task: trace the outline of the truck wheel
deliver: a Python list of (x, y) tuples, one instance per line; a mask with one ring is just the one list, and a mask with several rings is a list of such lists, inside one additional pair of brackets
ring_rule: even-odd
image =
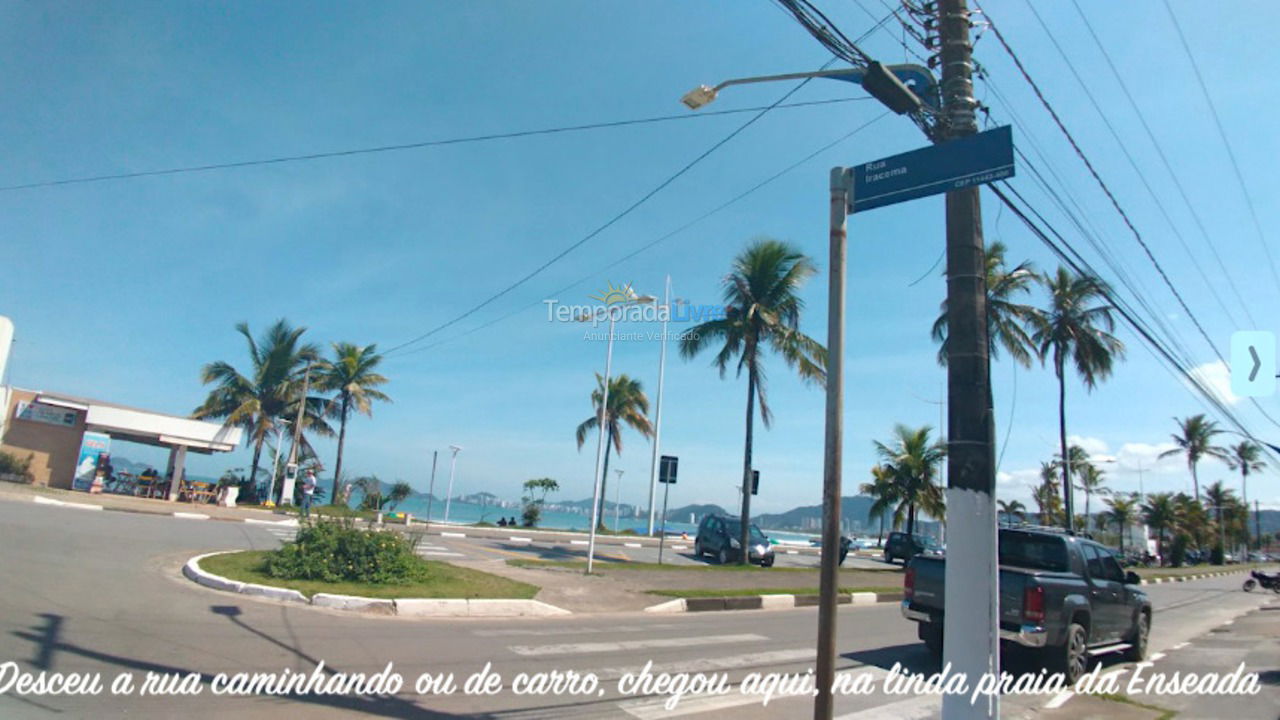
[(1050, 671), (1063, 674), (1067, 687), (1073, 686), (1078, 679), (1084, 674), (1087, 669), (1089, 658), (1087, 651), (1087, 630), (1081, 625), (1072, 621), (1065, 634), (1065, 641), (1062, 646), (1047, 648), (1048, 658), (1047, 664)]
[(1131, 662), (1140, 662), (1145, 659), (1147, 652), (1148, 640), (1150, 625), (1150, 619), (1148, 613), (1141, 611), (1132, 634), (1128, 641), (1131, 645), (1130, 649), (1125, 652), (1124, 659)]
[(936, 659), (941, 660), (943, 653), (943, 631), (941, 627), (937, 627), (937, 623), (931, 623), (921, 627), (921, 635), (925, 645), (932, 656)]
[(887, 550), (883, 553), (883, 559), (885, 563), (889, 564), (893, 564), (893, 558)]
[(700, 541), (695, 540), (694, 550), (696, 558), (700, 559), (705, 556), (705, 552), (700, 542)]

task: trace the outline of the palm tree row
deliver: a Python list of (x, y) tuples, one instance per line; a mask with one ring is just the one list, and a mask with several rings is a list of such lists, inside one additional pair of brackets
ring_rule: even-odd
[[(270, 326), (255, 340), (246, 322), (235, 327), (248, 345), (249, 362), (244, 373), (225, 360), (208, 363), (201, 371), (201, 383), (215, 386), (192, 416), (200, 419), (221, 419), (226, 426), (243, 428), (253, 453), (249, 478), (256, 482), (263, 447), (269, 435), (285, 428), (299, 428), (298, 456), (317, 455), (307, 435), (339, 438), (330, 502), (339, 502), (342, 460), (348, 419), (356, 412), (371, 416), (373, 401), (390, 401), (378, 388), (388, 380), (375, 370), (382, 360), (374, 345), (360, 346), (350, 343), (333, 343), (331, 357), (324, 358), (318, 345), (302, 341), (307, 328), (293, 327), (283, 318)], [(338, 420), (339, 428), (336, 434), (328, 420)]]
[(892, 512), (892, 527), (896, 529), (904, 524), (907, 534), (914, 534), (918, 511), (922, 511), (933, 518), (942, 519), (945, 514), (945, 500), (942, 489), (938, 484), (939, 471), (946, 454), (945, 444), (930, 439), (931, 427), (910, 428), (900, 424), (894, 427), (892, 440), (888, 444), (875, 440), (874, 446), (880, 462), (871, 469), (873, 482), (861, 484), (860, 491), (874, 499), (868, 516), (883, 518), (885, 514)]

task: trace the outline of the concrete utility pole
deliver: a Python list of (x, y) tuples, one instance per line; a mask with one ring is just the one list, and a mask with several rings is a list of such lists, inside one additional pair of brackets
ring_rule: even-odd
[[(665, 279), (663, 303), (661, 310), (662, 316), (662, 323), (659, 371), (655, 411), (654, 434), (652, 445), (649, 502), (648, 535), (653, 536), (655, 528), (656, 487), (658, 483), (660, 454), (663, 392), (668, 339), (668, 326), (670, 318), (670, 297), (671, 285), (670, 274)], [(665, 515), (661, 521), (665, 524)]]
[(428, 502), (426, 516), (426, 529), (429, 529), (429, 525), (431, 520), (431, 513), (434, 497), (434, 484), (436, 475), (438, 455), (438, 451), (433, 450), (433, 457), (431, 474), (429, 483)]
[[(948, 488), (946, 493), (948, 536), (945, 594), (944, 664), (967, 676), (970, 687), (976, 686), (984, 673), (999, 673), (998, 572), (996, 544), (994, 419), (991, 404), (988, 337), (986, 317), (985, 259), (981, 226), (979, 186), (946, 193), (946, 233), (948, 332)], [(939, 0), (937, 5), (939, 34), (941, 42), (942, 142), (977, 134), (976, 101), (973, 96), (970, 18), (966, 0)], [(994, 694), (971, 703), (968, 696), (951, 694), (943, 696), (942, 715), (946, 720), (999, 717), (999, 698)]]
[(297, 461), (305, 411), (305, 404), (309, 390), (309, 376), (313, 361), (308, 360), (304, 373), (304, 381), (298, 407), (298, 412), (294, 422), (294, 435), (287, 466), (293, 465), (293, 477), (286, 469), (286, 476), (282, 483), (279, 505), (292, 504), (293, 491), (297, 470)]

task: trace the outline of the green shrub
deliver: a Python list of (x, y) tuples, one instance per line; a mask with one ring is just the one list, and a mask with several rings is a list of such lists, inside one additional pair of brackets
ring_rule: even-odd
[(1190, 536), (1185, 533), (1179, 533), (1174, 538), (1170, 555), (1171, 564), (1175, 567), (1180, 567), (1185, 563), (1187, 550), (1190, 542)]
[(34, 459), (34, 455), (30, 454), (25, 460), (21, 460), (15, 455), (5, 452), (0, 452), (0, 475), (15, 475), (24, 478), (27, 483), (34, 482), (34, 478), (30, 472), (30, 467)]
[(522, 513), (522, 521), (524, 527), (535, 527), (541, 519), (541, 504), (538, 502), (529, 502), (524, 505)]
[(300, 528), (295, 541), (269, 554), (265, 565), (268, 575), (281, 579), (398, 584), (425, 579), (427, 564), (414, 554), (411, 541), (394, 532), (356, 529), (351, 521), (333, 520), (320, 520)]

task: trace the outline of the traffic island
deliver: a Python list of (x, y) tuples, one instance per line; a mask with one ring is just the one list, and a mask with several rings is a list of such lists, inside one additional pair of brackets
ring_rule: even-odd
[(264, 551), (225, 551), (198, 555), (184, 565), (183, 574), (189, 579), (208, 588), (280, 601), (367, 614), (428, 618), (451, 617), (508, 617), (568, 615), (569, 611), (532, 599), (539, 587), (476, 571), (441, 563), (431, 563), (431, 578), (419, 582), (378, 585), (354, 583), (326, 583), (315, 581), (278, 580), (267, 575), (263, 569)]

